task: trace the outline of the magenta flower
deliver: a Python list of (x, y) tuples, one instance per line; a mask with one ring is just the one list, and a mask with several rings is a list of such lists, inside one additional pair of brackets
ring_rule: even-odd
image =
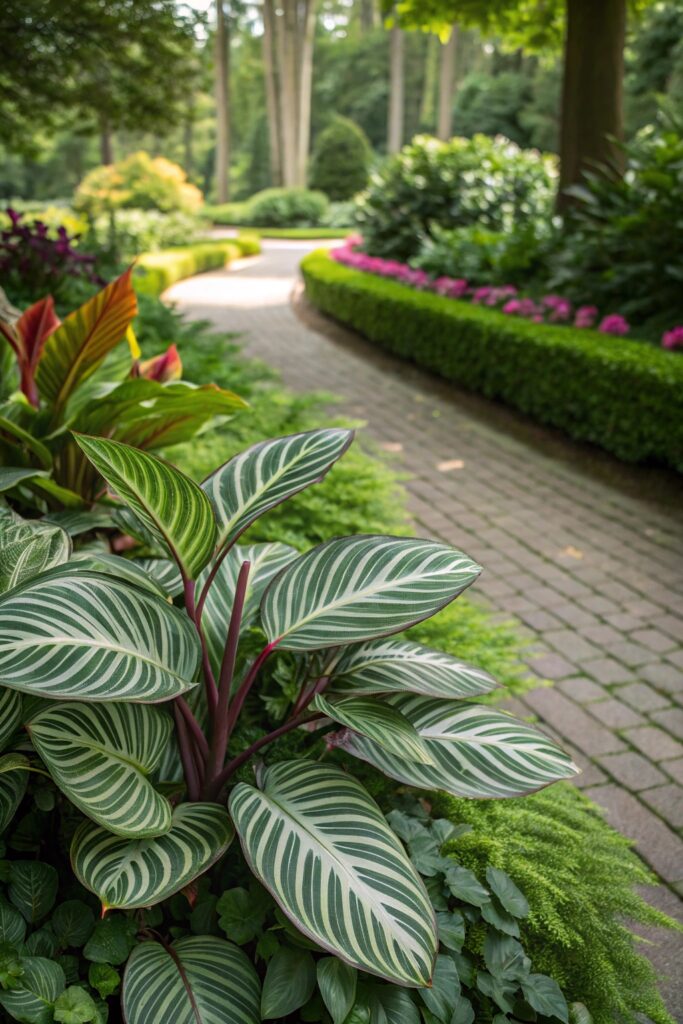
[(600, 332), (617, 336), (621, 336), (625, 335), (629, 332), (630, 326), (624, 317), (619, 314), (611, 314), (603, 318), (598, 328)]
[(668, 349), (683, 348), (683, 325), (678, 325), (663, 334), (661, 341), (662, 346)]
[(598, 308), (593, 305), (585, 305), (579, 307), (576, 311), (574, 322), (574, 326), (578, 328), (592, 328), (598, 315)]

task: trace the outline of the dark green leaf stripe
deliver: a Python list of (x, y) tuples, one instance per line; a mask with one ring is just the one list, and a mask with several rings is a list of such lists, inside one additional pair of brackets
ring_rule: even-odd
[(22, 696), (16, 691), (5, 688), (0, 688), (0, 751), (3, 750), (21, 724), (22, 706)]
[(484, 706), (459, 704), (415, 696), (389, 697), (392, 704), (409, 719), (425, 742), (434, 762), (433, 766), (415, 764), (391, 754), (358, 734), (348, 732), (340, 738), (339, 745), (348, 752), (372, 764), (390, 777), (419, 788), (438, 789), (459, 796), (474, 798), (499, 798), (520, 796), (577, 773), (577, 769), (567, 754), (540, 732), (507, 714)]
[(15, 1020), (29, 1022), (33, 1024), (48, 1024), (53, 1020), (52, 1007), (66, 985), (65, 975), (61, 966), (57, 963), (42, 957), (20, 957), (20, 963), (23, 971), (18, 988), (0, 992), (0, 1004)]
[(166, 700), (191, 688), (200, 655), (198, 640), (188, 618), (165, 600), (109, 577), (69, 567), (60, 568), (0, 597), (0, 684), (37, 696), (64, 699), (153, 702)]
[(189, 578), (194, 579), (209, 559), (213, 548), (216, 528), (210, 503), (200, 487), (174, 467), (155, 456), (119, 442), (76, 434), (77, 443), (110, 486), (154, 534), (165, 542), (175, 559)]
[(329, 692), (345, 692), (357, 694), (376, 694), (398, 692), (409, 692), (446, 699), (465, 698), (489, 692), (497, 687), (496, 681), (482, 669), (463, 663), (446, 653), (434, 650), (409, 641), (383, 639), (349, 647), (344, 651), (332, 670)]
[(71, 553), (71, 542), (69, 536), (59, 527), (38, 521), (34, 523), (18, 522), (4, 525), (0, 534), (0, 592), (11, 590), (26, 581), (68, 560)]
[(171, 809), (167, 800), (155, 791), (147, 777), (157, 766), (170, 737), (172, 724), (170, 716), (156, 708), (138, 704), (96, 704), (63, 703), (51, 707), (35, 716), (27, 725), (32, 742), (59, 788), (87, 815), (116, 835), (140, 838), (157, 836), (167, 832), (171, 825)]
[(71, 862), (76, 875), (84, 885), (99, 897), (104, 909), (135, 909), (154, 905), (181, 889), (217, 861), (227, 848), (235, 832), (225, 809), (216, 804), (180, 804), (174, 811), (170, 832), (155, 839), (127, 840), (116, 837), (106, 830), (85, 821), (76, 832), (71, 847)]
[[(211, 584), (202, 615), (202, 624), (214, 670), (219, 671), (227, 636), (236, 585), (242, 564), (246, 561), (251, 563), (242, 619), (243, 630), (253, 623), (265, 588), (274, 576), (297, 556), (297, 551), (288, 545), (279, 543), (270, 543), (245, 546), (235, 545), (223, 560)], [(202, 587), (210, 572), (207, 567), (198, 580), (198, 589)]]
[(432, 764), (432, 759), (426, 745), (409, 720), (389, 704), (370, 697), (345, 697), (332, 701), (319, 694), (313, 701), (313, 707), (334, 721), (353, 729), (378, 744), (386, 750), (407, 760), (425, 764)]
[(259, 880), (266, 886), (298, 929), (355, 967), (406, 985), (428, 985), (431, 976), (437, 943), (433, 912), (424, 886), (376, 804), (358, 782), (336, 767), (306, 762), (282, 762), (265, 770), (261, 791), (242, 782), (234, 788), (229, 807), (246, 857)]
[[(106, 553), (76, 552), (71, 561), (71, 565), (80, 570), (86, 570), (124, 581), (165, 599), (169, 596), (152, 574), (148, 573), (138, 562), (115, 555)], [(168, 562), (171, 566), (175, 567), (174, 563)]]
[(175, 598), (183, 592), (183, 582), (177, 566), (171, 559), (151, 558), (134, 559), (133, 564), (153, 578), (166, 595)]
[(389, 635), (432, 615), (456, 597), (477, 578), (482, 569), (464, 554), (433, 541), (385, 536), (362, 535), (330, 541), (308, 552), (282, 571), (266, 590), (261, 608), (263, 625), (269, 640), (288, 650), (307, 650)]
[[(0, 759), (0, 834), (2, 834), (12, 820), (26, 791), (28, 779), (28, 773), (17, 759), (21, 756), (9, 754)], [(22, 762), (27, 763), (24, 758), (20, 758)]]
[(125, 1024), (260, 1024), (260, 983), (254, 968), (245, 954), (232, 944), (213, 935), (184, 937), (167, 948), (154, 941), (143, 942), (134, 949), (128, 961), (123, 982), (123, 1015)]
[(235, 540), (251, 522), (276, 505), (307, 487), (321, 480), (332, 466), (344, 453), (353, 440), (353, 431), (335, 428), (311, 431), (262, 442), (249, 448), (236, 456), (217, 470), (203, 482), (202, 487), (210, 499), (215, 511), (218, 524), (218, 548)]

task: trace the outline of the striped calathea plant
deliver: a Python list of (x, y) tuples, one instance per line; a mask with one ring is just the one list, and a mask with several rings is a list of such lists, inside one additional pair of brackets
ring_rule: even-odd
[[(48, 775), (69, 837), (69, 860), (76, 880), (100, 901), (105, 927), (125, 929), (122, 1013), (127, 1024), (248, 1024), (285, 1015), (272, 980), (262, 1000), (259, 972), (242, 948), (260, 899), (272, 899), (280, 929), (296, 944), (328, 954), (319, 972), (321, 991), (335, 1024), (357, 971), (407, 989), (431, 986), (439, 942), (432, 901), (403, 844), (352, 771), (354, 762), (367, 777), (371, 766), (405, 786), (475, 798), (519, 796), (576, 771), (566, 754), (534, 728), (473, 699), (496, 687), (486, 672), (396, 636), (409, 626), (435, 614), (474, 582), (481, 569), (464, 554), (434, 541), (390, 536), (356, 536), (332, 540), (302, 554), (282, 543), (240, 544), (243, 532), (268, 510), (323, 478), (353, 440), (347, 429), (323, 429), (260, 443), (228, 461), (199, 486), (168, 462), (116, 440), (76, 434), (73, 441), (106, 483), (129, 533), (140, 542), (124, 560), (90, 543), (74, 550), (84, 518), (21, 520), (6, 507), (0, 525), (0, 750), (0, 825), (6, 830), (23, 798), (31, 771)], [(194, 916), (189, 927), (167, 926), (157, 908), (197, 901), (210, 869), (222, 871), (235, 864), (229, 888), (227, 942)], [(15, 974), (0, 971), (0, 1002), (10, 1014), (40, 986), (41, 959), (9, 941), (18, 964)], [(324, 759), (274, 757), (287, 738), (323, 744)], [(280, 679), (279, 719), (264, 729), (264, 680)], [(296, 972), (283, 953), (279, 985), (287, 994)], [(256, 962), (272, 954), (272, 934), (256, 944)], [(4, 929), (0, 902), (0, 940), (13, 940)], [(55, 997), (55, 978), (44, 997)]]

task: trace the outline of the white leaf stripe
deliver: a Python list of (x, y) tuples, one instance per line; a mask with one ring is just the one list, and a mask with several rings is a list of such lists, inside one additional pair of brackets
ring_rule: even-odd
[[(209, 589), (202, 616), (202, 625), (214, 671), (219, 671), (225, 646), (237, 581), (242, 564), (246, 561), (251, 563), (242, 617), (242, 630), (246, 629), (253, 621), (258, 612), (259, 604), (264, 591), (269, 582), (280, 570), (297, 556), (297, 550), (283, 543), (270, 543), (245, 546), (237, 545), (230, 549), (220, 566)], [(197, 586), (200, 592), (210, 572), (208, 566), (200, 576)]]
[(276, 505), (307, 487), (321, 480), (332, 466), (345, 452), (353, 440), (353, 431), (335, 428), (301, 433), (259, 443), (240, 453), (209, 476), (202, 485), (214, 508), (218, 525), (217, 548), (221, 548), (238, 537), (251, 522)]
[(51, 707), (35, 716), (26, 726), (32, 742), (58, 787), (88, 816), (116, 835), (141, 838), (157, 836), (167, 832), (171, 825), (171, 809), (168, 801), (155, 790), (147, 778), (159, 763), (172, 731), (171, 717), (159, 709), (138, 704), (90, 704), (64, 703)]
[(270, 642), (288, 650), (313, 650), (328, 646), (390, 635), (430, 616), (451, 601), (476, 579), (482, 569), (463, 554), (434, 541), (388, 536), (362, 535), (328, 541), (303, 555), (279, 574), (266, 590), (261, 608), (263, 626)]
[(45, 1024), (52, 1019), (52, 1006), (67, 985), (62, 967), (57, 963), (42, 957), (21, 957), (20, 962), (23, 971), (18, 988), (0, 992), (0, 1004), (17, 1021), (35, 1021)]
[(216, 528), (210, 503), (199, 486), (178, 470), (158, 457), (119, 442), (83, 435), (74, 435), (79, 446), (110, 486), (156, 536), (163, 540), (188, 577), (194, 580), (209, 558), (213, 547)]
[(441, 790), (459, 796), (477, 799), (520, 796), (576, 774), (578, 770), (568, 755), (536, 729), (505, 713), (484, 706), (447, 702), (416, 696), (389, 697), (392, 704), (410, 720), (424, 741), (433, 759), (433, 766), (411, 763), (387, 752), (358, 734), (349, 732), (342, 736), (339, 743), (348, 753), (367, 761), (392, 778), (418, 788)]
[(128, 961), (124, 975), (122, 1005), (125, 1024), (260, 1024), (260, 983), (254, 968), (244, 953), (234, 945), (222, 939), (207, 935), (185, 937), (175, 942), (167, 950), (159, 943), (152, 941), (143, 942), (134, 949)]
[(198, 639), (187, 617), (162, 599), (103, 575), (67, 567), (42, 576), (0, 598), (0, 684), (28, 693), (48, 698), (155, 702), (169, 699), (191, 688), (200, 656)]
[(388, 751), (408, 760), (428, 764), (432, 763), (431, 756), (426, 746), (410, 721), (391, 705), (369, 697), (348, 697), (332, 701), (319, 694), (313, 701), (313, 707), (332, 720), (351, 728), (377, 743)]
[(151, 906), (177, 892), (216, 862), (226, 850), (235, 833), (226, 810), (215, 804), (181, 804), (173, 813), (170, 832), (157, 838), (141, 840), (127, 840), (114, 836), (108, 831), (89, 822), (83, 822), (76, 832), (71, 847), (71, 864), (76, 875), (85, 886), (99, 897), (104, 909), (133, 909)]
[(171, 559), (149, 558), (135, 559), (133, 563), (154, 580), (169, 597), (174, 598), (183, 593), (183, 582), (177, 566)]
[(68, 560), (71, 554), (71, 542), (69, 536), (59, 527), (40, 522), (34, 524), (24, 523), (14, 523), (3, 526), (0, 536), (0, 592), (11, 590), (26, 581)]
[(230, 801), (230, 809), (245, 855), (256, 876), (266, 886), (298, 929), (349, 963), (361, 969), (407, 986), (428, 984), (431, 977), (437, 943), (433, 912), (424, 886), (376, 804), (358, 782), (335, 767), (307, 762), (282, 762), (266, 770), (261, 791), (241, 782), (234, 788)]
[(353, 646), (345, 650), (334, 666), (329, 692), (345, 692), (357, 694), (376, 694), (406, 691), (446, 699), (458, 699), (488, 693), (499, 685), (485, 670), (461, 662), (450, 655), (409, 641), (384, 639)]
[[(112, 577), (131, 584), (165, 599), (167, 594), (163, 587), (158, 583), (153, 574), (147, 572), (138, 562), (115, 555), (103, 553), (77, 552), (71, 559), (71, 566)], [(168, 563), (175, 568), (174, 563)]]

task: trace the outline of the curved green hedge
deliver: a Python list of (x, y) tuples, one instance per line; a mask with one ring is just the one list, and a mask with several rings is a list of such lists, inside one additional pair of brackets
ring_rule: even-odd
[(560, 428), (574, 438), (595, 443), (627, 462), (651, 461), (683, 470), (683, 358), (643, 343), (590, 331), (537, 324), (472, 304), (418, 290), (337, 264), (326, 251), (318, 250), (303, 258), (302, 267), (307, 296), (313, 305), (382, 347), (472, 391), (503, 401), (541, 422)]
[(221, 267), (241, 257), (258, 254), (260, 250), (260, 243), (258, 237), (247, 234), (225, 240), (199, 242), (156, 252), (143, 253), (137, 260), (134, 273), (136, 291), (156, 297), (175, 282), (202, 272)]

